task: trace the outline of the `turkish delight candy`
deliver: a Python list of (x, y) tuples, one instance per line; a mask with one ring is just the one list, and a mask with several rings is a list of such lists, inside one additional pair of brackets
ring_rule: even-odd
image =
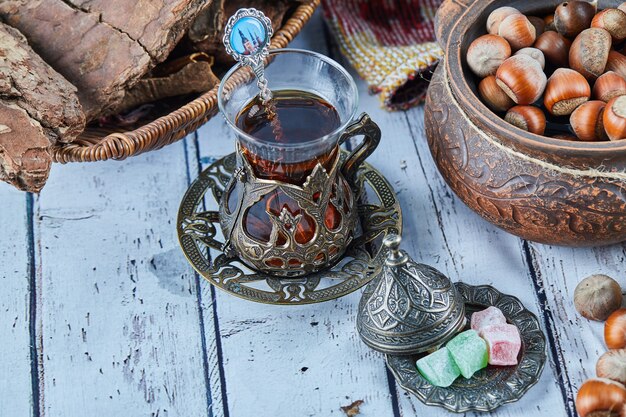
[(460, 370), (462, 375), (466, 378), (471, 378), (475, 372), (486, 367), (488, 363), (488, 352), (487, 343), (479, 335), (475, 330), (467, 330), (454, 337), (446, 346), (449, 350), (453, 359)]
[(496, 307), (491, 306), (486, 309), (478, 312), (473, 313), (471, 317), (471, 329), (472, 329), (478, 332), (484, 327), (491, 325), (498, 324), (506, 324), (506, 319), (501, 310)]
[(498, 324), (484, 327), (480, 332), (480, 336), (486, 341), (489, 351), (489, 364), (502, 366), (515, 365), (519, 362), (517, 359), (521, 346), (521, 341), (519, 332), (516, 326), (509, 324)]
[(416, 364), (419, 371), (426, 380), (433, 385), (439, 387), (447, 387), (451, 385), (461, 373), (458, 367), (450, 354), (450, 351), (445, 347), (440, 349), (418, 360)]

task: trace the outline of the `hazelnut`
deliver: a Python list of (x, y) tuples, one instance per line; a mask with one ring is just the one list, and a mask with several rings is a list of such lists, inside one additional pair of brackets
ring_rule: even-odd
[(607, 63), (606, 67), (606, 71), (613, 71), (625, 79), (626, 79), (626, 56), (618, 52), (614, 51), (610, 51), (608, 55)]
[[(602, 101), (594, 101), (596, 100), (586, 102), (573, 111), (570, 117), (570, 124), (579, 139), (583, 141), (587, 141), (608, 140), (603, 123), (603, 115), (606, 103)], [(621, 301), (621, 292), (619, 292), (620, 298)]]
[(546, 126), (546, 118), (544, 113), (537, 107), (526, 105), (520, 105), (510, 108), (504, 119), (511, 124), (521, 129), (535, 134), (542, 135), (544, 134)]
[(593, 5), (584, 1), (571, 1), (562, 3), (556, 8), (554, 15), (554, 22), (556, 30), (565, 37), (574, 38), (582, 31), (590, 27), (591, 23), (596, 11)]
[(620, 285), (613, 279), (605, 275), (599, 274), (595, 274), (584, 279), (576, 286), (574, 294), (574, 302), (576, 310), (584, 317), (591, 320), (600, 321), (606, 320), (610, 314), (620, 308), (622, 300), (622, 294)]
[(486, 27), (488, 33), (496, 35), (499, 33), (499, 28), (502, 21), (509, 16), (513, 14), (520, 14), (519, 10), (512, 7), (505, 6), (496, 9), (490, 13), (487, 20)]
[(622, 308), (610, 314), (605, 324), (604, 335), (606, 346), (610, 349), (622, 349), (626, 348), (626, 308)]
[(548, 15), (543, 18), (545, 26), (544, 28), (544, 32), (549, 31), (556, 31), (556, 29), (554, 25), (554, 14), (549, 14), (551, 15)]
[(569, 65), (569, 53), (571, 45), (571, 41), (554, 31), (546, 31), (538, 37), (535, 42), (534, 47), (542, 51), (547, 62), (554, 67), (565, 67)]
[(626, 95), (626, 79), (625, 79), (613, 71), (608, 71), (597, 79), (592, 90), (592, 98), (606, 102), (608, 102), (613, 98), (622, 95)]
[(591, 94), (591, 89), (586, 79), (580, 74), (573, 70), (565, 68), (558, 68), (548, 80), (544, 96), (544, 104), (547, 110), (552, 114), (558, 116), (569, 115), (579, 106), (590, 98)]
[(512, 100), (518, 104), (530, 104), (538, 100), (544, 92), (546, 86), (547, 80), (546, 76), (538, 62), (532, 58), (526, 55), (517, 55), (506, 59), (498, 69), (496, 73), (496, 80), (498, 84)]
[(469, 47), (467, 53), (467, 62), (471, 70), (480, 78), (495, 74), (497, 69), (505, 60), (511, 56), (511, 48), (506, 40), (500, 36), (492, 35), (483, 35), (472, 42)]
[(607, 104), (603, 117), (603, 121), (606, 132), (610, 140), (615, 140), (626, 139), (626, 95), (621, 95), (623, 96), (616, 97), (610, 100)]
[(544, 55), (542, 51), (536, 48), (531, 47), (527, 47), (521, 49), (514, 54), (517, 55), (527, 55), (536, 60), (540, 64), (542, 69), (545, 69), (545, 59)]
[(611, 35), (606, 30), (599, 28), (591, 28), (585, 30), (578, 35), (571, 46), (569, 54), (569, 63), (571, 68), (577, 71), (591, 81), (603, 74), (607, 65), (612, 43)]
[(545, 25), (544, 19), (541, 18), (536, 16), (527, 16), (528, 19), (535, 29), (536, 37), (537, 37), (543, 33), (544, 33), (546, 24)]
[(601, 356), (596, 365), (596, 373), (598, 377), (603, 378), (610, 379), (626, 385), (626, 349), (618, 349), (607, 352)]
[(597, 412), (605, 412), (609, 413), (619, 411), (626, 401), (626, 388), (623, 384), (607, 379), (599, 378), (595, 378), (587, 381), (581, 386), (578, 392), (576, 400), (576, 409), (581, 417), (590, 417)]
[(553, 138), (558, 139), (573, 141), (579, 141), (579, 139), (577, 137), (570, 134), (566, 134), (562, 133), (561, 134), (557, 134), (552, 136)]
[(511, 98), (497, 85), (495, 75), (490, 75), (482, 80), (479, 84), (478, 88), (480, 95), (487, 106), (492, 110), (498, 112), (506, 111), (515, 105)]
[(530, 22), (527, 17), (521, 14), (512, 14), (504, 19), (500, 25), (498, 34), (509, 42), (513, 50), (518, 50), (522, 48), (532, 46), (536, 39), (536, 32), (534, 27)]
[(626, 12), (618, 9), (605, 9), (598, 13), (593, 19), (591, 23), (591, 27), (603, 28), (610, 33), (614, 42), (620, 42), (626, 38)]

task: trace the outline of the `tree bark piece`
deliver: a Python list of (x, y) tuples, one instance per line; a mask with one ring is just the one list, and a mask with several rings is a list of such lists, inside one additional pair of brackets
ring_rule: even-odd
[(0, 96), (4, 101), (8, 100), (16, 104), (23, 109), (44, 128), (44, 133), (52, 145), (58, 142), (70, 142), (74, 139), (84, 130), (85, 120), (76, 92), (76, 87), (69, 82), (46, 63), (30, 48), (25, 37), (17, 30), (0, 22)]
[(64, 0), (77, 8), (86, 12), (99, 14), (102, 21), (125, 33), (132, 39), (138, 42), (156, 62), (161, 62), (166, 59), (173, 48), (183, 35), (198, 13), (210, 4), (211, 0), (118, 0)]
[(115, 110), (116, 113), (129, 111), (140, 105), (157, 101), (162, 99), (186, 94), (206, 92), (215, 86), (220, 81), (213, 73), (211, 69), (211, 63), (206, 61), (195, 61), (187, 64), (181, 69), (166, 76), (143, 78), (131, 89), (127, 91), (122, 102)]
[(40, 191), (48, 178), (51, 162), (51, 157), (48, 151), (49, 144), (41, 126), (29, 116), (27, 112), (15, 105), (6, 104), (0, 99), (0, 131), (0, 180), (7, 182), (22, 190), (34, 192)]
[(78, 87), (78, 96), (89, 121), (113, 108), (123, 99), (125, 89), (130, 88), (152, 67), (168, 55), (196, 15), (208, 4), (201, 0), (168, 0), (131, 2), (124, 0), (4, 0), (0, 2), (0, 18), (26, 35), (34, 49), (52, 66)]
[(59, 142), (70, 142), (84, 130), (85, 120), (76, 92), (76, 88), (41, 59), (29, 46), (26, 39), (18, 30), (0, 23), (0, 179), (8, 182), (21, 189), (32, 191), (39, 191), (47, 179), (51, 161), (48, 149), (49, 145)]

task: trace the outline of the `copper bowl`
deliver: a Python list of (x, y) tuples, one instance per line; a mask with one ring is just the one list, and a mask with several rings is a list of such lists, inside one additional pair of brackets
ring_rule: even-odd
[[(604, 245), (626, 240), (626, 140), (610, 142), (578, 142), (551, 138), (528, 133), (509, 124), (483, 104), (477, 94), (477, 81), (465, 62), (466, 51), (472, 40), (485, 33), (486, 18), (493, 9), (506, 5), (517, 8), (525, 14), (542, 16), (554, 10), (560, 0), (446, 0), (438, 11), (436, 21), (437, 37), (445, 52), (445, 57), (433, 76), (426, 100), (425, 123), (429, 146), (438, 168), (448, 184), (464, 203), (488, 221), (515, 235), (537, 242), (559, 245), (576, 246)], [(621, 3), (608, 1), (603, 7)]]

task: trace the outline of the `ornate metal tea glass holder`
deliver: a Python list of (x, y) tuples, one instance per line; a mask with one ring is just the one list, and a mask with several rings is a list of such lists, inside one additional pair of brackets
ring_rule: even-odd
[[(354, 196), (360, 225), (345, 253), (337, 263), (321, 271), (296, 278), (283, 278), (250, 269), (236, 256), (222, 252), (224, 241), (219, 223), (218, 203), (224, 198), (226, 187), (237, 169), (236, 154), (234, 153), (212, 163), (191, 185), (180, 204), (177, 222), (178, 239), (185, 256), (196, 271), (210, 283), (232, 295), (251, 301), (279, 305), (297, 305), (323, 302), (344, 296), (364, 286), (379, 272), (387, 253), (382, 243), (386, 236), (400, 233), (402, 229), (402, 215), (399, 203), (391, 185), (380, 173), (367, 163), (362, 164), (356, 172), (354, 186), (357, 191)], [(348, 155), (342, 152), (341, 161)]]
[[(303, 276), (323, 269), (336, 263), (341, 257), (352, 240), (358, 224), (357, 208), (352, 187), (358, 168), (375, 149), (380, 139), (380, 129), (364, 113), (358, 121), (349, 126), (339, 139), (337, 147), (354, 135), (363, 134), (365, 139), (345, 160), (341, 160), (339, 152), (335, 150), (336, 155), (328, 172), (318, 161), (302, 185), (259, 177), (239, 146), (237, 153), (238, 166), (220, 203), (220, 223), (226, 239), (224, 251), (237, 256), (251, 268), (278, 276), (289, 277)], [(254, 219), (257, 223), (261, 221), (268, 223), (264, 228), (271, 230), (268, 236), (255, 235), (254, 221), (250, 219), (253, 209), (265, 218)]]

